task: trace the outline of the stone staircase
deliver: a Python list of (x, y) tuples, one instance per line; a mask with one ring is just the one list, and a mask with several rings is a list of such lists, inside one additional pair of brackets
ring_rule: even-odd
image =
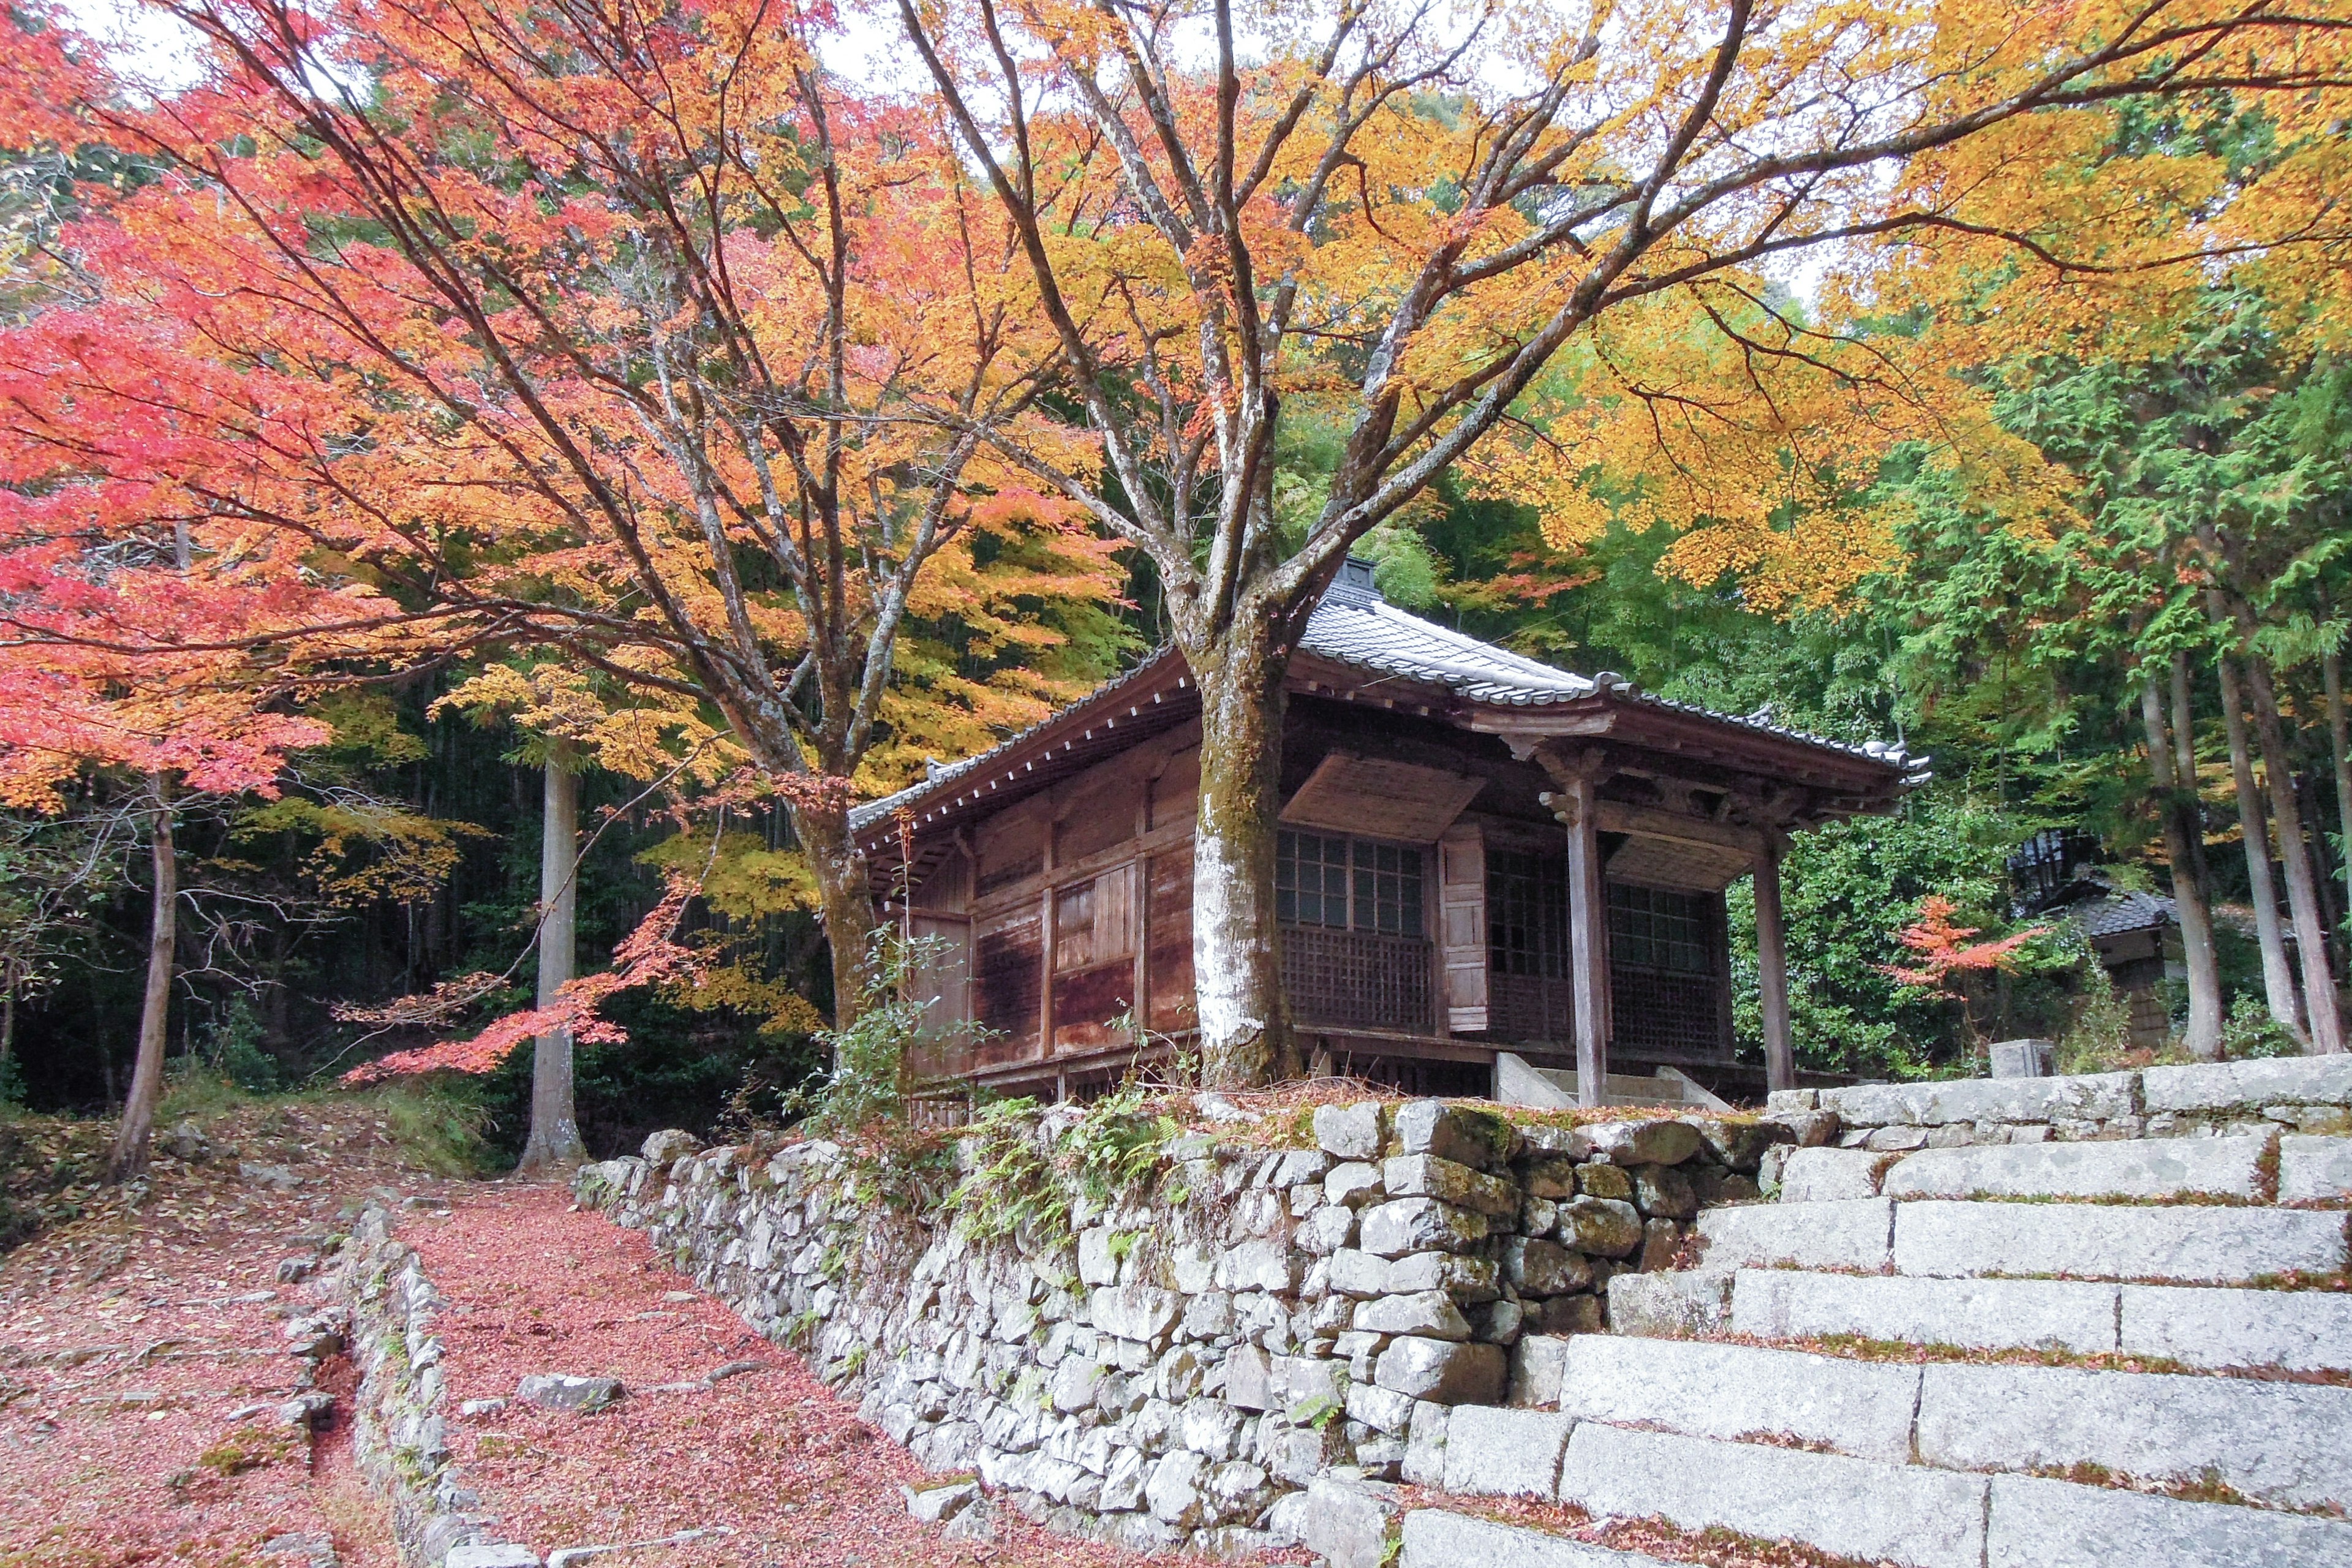
[[(2180, 1568), (2344, 1568), (2352, 1559), (2352, 1263), (2347, 1248), (2352, 1137), (2241, 1126), (2207, 1134), (1915, 1148), (1820, 1147), (1795, 1150), (1780, 1168), (1780, 1200), (1703, 1213), (1686, 1268), (1609, 1281), (1611, 1331), (1566, 1340), (1556, 1385), (1520, 1389), (1524, 1408), (1455, 1407), (1439, 1456), (1423, 1455), (1422, 1476), (1463, 1497), (1525, 1497), (1573, 1506), (1598, 1519), (1660, 1520), (1693, 1536), (1711, 1531), (1906, 1568), (2078, 1568), (2134, 1563)], [(1594, 1568), (1661, 1561), (1495, 1520), (1466, 1505), (1412, 1510), (1403, 1519), (1401, 1568)]]

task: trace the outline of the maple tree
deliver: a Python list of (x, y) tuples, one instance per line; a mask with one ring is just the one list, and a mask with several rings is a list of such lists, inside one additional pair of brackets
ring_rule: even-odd
[(83, 53), (48, 51), (37, 130), (61, 147), (98, 142), (140, 161), (146, 176), (125, 188), (90, 181), (51, 247), (73, 284), (0, 342), (18, 465), (77, 515), (48, 536), (87, 546), (174, 518), (202, 574), (229, 570), (287, 593), (320, 582), (361, 603), (279, 643), (272, 656), (304, 672), (399, 668), (489, 646), (541, 648), (599, 681), (614, 719), (599, 746), (761, 772), (787, 805), (834, 949), (836, 1005), (854, 1006), (872, 895), (845, 818), (856, 792), (899, 782), (929, 750), (963, 750), (1077, 689), (1120, 644), (1104, 626), (1124, 572), (1084, 514), (997, 457), (984, 432), (1030, 423), (1054, 342), (1031, 325), (998, 218), (919, 112), (848, 95), (811, 52), (828, 14), (735, 0), (662, 11), (196, 0), (157, 6), (205, 41), (203, 79), (160, 100), (117, 89)]
[(1984, 1034), (1974, 1019), (1970, 978), (2005, 971), (2013, 965), (2021, 951), (2035, 939), (2050, 934), (2048, 927), (2033, 927), (1986, 941), (1970, 941), (1982, 934), (1982, 928), (1958, 924), (1958, 905), (1939, 894), (1922, 899), (1916, 920), (1897, 932), (1897, 942), (1916, 957), (1911, 963), (1882, 965), (1884, 972), (1897, 982), (1958, 1002), (1971, 1044), (1980, 1050)]
[[(179, 884), (173, 830), (180, 799), (188, 793), (274, 795), (286, 752), (326, 739), (326, 725), (287, 710), (268, 671), (221, 659), (219, 644), (288, 631), (288, 621), (265, 596), (190, 581), (168, 534), (143, 554), (132, 539), (111, 557), (51, 548), (21, 548), (5, 558), (7, 637), (0, 637), (0, 804), (53, 813), (63, 810), (65, 783), (87, 770), (108, 770), (138, 779), (152, 868), (147, 970), (133, 1074), (109, 1165), (117, 1179), (143, 1170), (163, 1077), (178, 924)], [(0, 487), (0, 531), (44, 500)], [(307, 597), (295, 622), (323, 608)]]
[[(1602, 525), (1586, 481), (1612, 469), (1663, 472), (1646, 503), (1670, 521), (1731, 510), (1746, 528), (1707, 531), (1720, 567), (1788, 549), (1770, 524), (1775, 495), (1805, 494), (1816, 465), (1785, 457), (1804, 409), (1775, 405), (1778, 384), (1919, 431), (1947, 431), (1973, 406), (1936, 389), (1913, 396), (1869, 346), (1828, 342), (1772, 308), (1766, 266), (1808, 248), (1952, 227), (2035, 246), (2043, 215), (1983, 216), (1990, 191), (2029, 184), (2036, 138), (2078, 136), (2100, 106), (2136, 97), (2325, 85), (2339, 78), (2335, 16), (2196, 1), (1993, 7), (1922, 0), (1860, 11), (1665, 0), (1629, 6), (1488, 5), (1446, 14), (1345, 4), (1249, 8), (1055, 0), (931, 6), (898, 0), (898, 16), (986, 186), (1013, 222), (1073, 412), (1048, 430), (986, 429), (988, 442), (1151, 559), (1204, 708), (1192, 930), (1205, 1072), (1213, 1083), (1248, 1083), (1290, 1065), (1271, 895), (1283, 674), (1308, 613), (1351, 544), (1461, 464), (1489, 491), (1554, 508), (1560, 539)], [(1286, 528), (1275, 501), (1287, 431), (1322, 424), (1339, 450), (1320, 507)], [(1946, 447), (2034, 489), (2039, 458), (1975, 416)], [(1821, 530), (1845, 528), (1847, 513), (1822, 508)], [(1717, 395), (1726, 353), (1743, 373)]]

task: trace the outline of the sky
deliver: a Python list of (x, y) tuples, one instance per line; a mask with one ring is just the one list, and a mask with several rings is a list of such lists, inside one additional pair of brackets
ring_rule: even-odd
[(194, 35), (181, 24), (138, 5), (135, 0), (61, 0), (63, 10), (78, 27), (110, 45), (122, 61), (122, 68), (143, 83), (160, 91), (188, 85), (194, 78)]

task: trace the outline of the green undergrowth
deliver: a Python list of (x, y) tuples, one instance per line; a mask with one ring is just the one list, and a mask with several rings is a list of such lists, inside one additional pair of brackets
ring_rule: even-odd
[(946, 1199), (945, 1210), (961, 1232), (977, 1239), (1068, 1234), (1076, 1204), (1082, 1199), (1097, 1211), (1117, 1207), (1159, 1187), (1168, 1202), (1181, 1203), (1188, 1194), (1180, 1185), (1161, 1186), (1171, 1144), (1184, 1129), (1142, 1086), (1131, 1084), (1065, 1117), (1047, 1118), (1033, 1100), (1011, 1100), (991, 1105), (961, 1131), (968, 1169)]

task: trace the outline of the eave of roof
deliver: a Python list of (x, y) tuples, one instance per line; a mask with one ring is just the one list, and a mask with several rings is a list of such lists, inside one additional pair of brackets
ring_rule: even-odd
[[(1762, 739), (1877, 773), (1877, 790), (1891, 795), (1925, 781), (1926, 761), (1876, 742), (1855, 746), (1778, 725), (1758, 715), (1733, 715), (1654, 696), (1613, 674), (1590, 678), (1563, 671), (1400, 610), (1371, 590), (1336, 584), (1312, 615), (1298, 648), (1302, 655), (1358, 673), (1409, 682), (1440, 700), (1451, 698), (1457, 720), (1483, 712), (1494, 721), (1471, 727), (1497, 731), (1541, 731), (1546, 711), (1604, 709), (1624, 704)], [(1189, 685), (1189, 673), (1174, 646), (1165, 644), (1130, 670), (982, 753), (933, 769), (926, 780), (852, 810), (851, 826), (861, 834), (898, 815), (959, 799), (992, 771), (1059, 733), (1086, 727), (1097, 719), (1115, 729), (1118, 706), (1147, 699), (1155, 705)]]

